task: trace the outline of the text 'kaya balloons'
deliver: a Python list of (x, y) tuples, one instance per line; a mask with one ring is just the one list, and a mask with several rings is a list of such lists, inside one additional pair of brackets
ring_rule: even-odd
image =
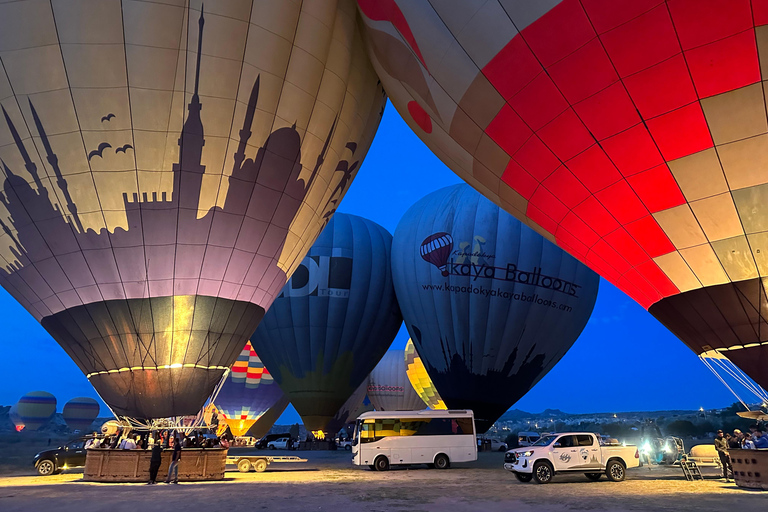
[[(449, 409), (474, 409), (478, 432), (484, 432), (558, 362), (579, 336), (591, 315), (598, 291), (599, 277), (585, 266), (537, 234), (467, 185), (461, 184), (442, 189), (423, 198), (407, 211), (398, 225), (393, 242), (393, 273), (397, 295), (408, 330), (430, 377)], [(426, 258), (424, 252), (440, 245), (433, 237), (436, 232), (451, 240), (451, 252), (439, 262)], [(447, 276), (440, 269), (444, 264)]]
[(437, 2), (426, 0), (358, 0), (373, 63), (395, 107), (433, 151), (472, 186), (591, 267), (640, 303), (699, 354), (719, 350), (764, 387), (768, 388), (768, 226), (768, 122), (762, 81), (768, 77), (768, 5), (760, 0), (661, 0), (639, 1), (589, 0), (493, 0), (485, 2)]
[(0, 106), (0, 160), (5, 175), (1, 203), (0, 282), (61, 344), (116, 414), (145, 419), (197, 413), (344, 195), (374, 135), (384, 103), (383, 92), (363, 50), (352, 0), (314, 3), (234, 1), (203, 4), (198, 0), (174, 4), (129, 0), (80, 0), (66, 3), (26, 1), (0, 4)]
[(345, 402), (367, 377), (384, 354), (396, 335), (403, 320), (395, 297), (390, 266), (392, 235), (374, 222), (353, 215), (335, 214), (268, 312), (250, 341), (310, 431), (324, 430), (329, 422)]
[(406, 366), (406, 372), (409, 380), (414, 389), (423, 401), (430, 409), (437, 410), (443, 410), (447, 409), (446, 405), (428, 374), (425, 366), (418, 353), (412, 340), (408, 339), (404, 353)]
[(283, 394), (279, 387), (257, 355), (248, 341), (238, 357), (214, 401), (216, 407), (221, 414), (220, 418), (229, 425), (231, 432), (236, 436), (243, 436), (259, 418), (268, 410), (276, 404)]
[(377, 411), (400, 411), (423, 410), (425, 405), (421, 398), (416, 392), (411, 384), (406, 372), (405, 356), (403, 350), (389, 350), (370, 374), (367, 389), (368, 397)]
[(21, 397), (15, 406), (15, 411), (18, 416), (21, 425), (32, 431), (37, 430), (48, 423), (52, 418), (56, 411), (57, 401), (54, 395), (43, 391), (34, 391), (28, 393)]
[(64, 406), (62, 412), (62, 416), (70, 430), (84, 430), (89, 428), (97, 417), (100, 411), (100, 407), (97, 401), (88, 397), (77, 397), (68, 401)]

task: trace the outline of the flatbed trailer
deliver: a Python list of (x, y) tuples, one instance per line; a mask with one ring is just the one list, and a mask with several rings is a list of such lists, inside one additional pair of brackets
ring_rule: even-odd
[(226, 461), (226, 465), (236, 465), (239, 471), (243, 473), (247, 473), (252, 469), (258, 472), (264, 472), (269, 464), (274, 463), (297, 463), (306, 462), (309, 460), (295, 456), (277, 456), (255, 455), (238, 455), (236, 456), (227, 456)]

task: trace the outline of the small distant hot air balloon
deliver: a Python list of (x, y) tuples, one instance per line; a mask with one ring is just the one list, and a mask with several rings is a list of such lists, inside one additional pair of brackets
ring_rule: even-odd
[(18, 407), (16, 403), (9, 409), (9, 417), (15, 427), (15, 430), (18, 432), (22, 431), (25, 427), (25, 425), (18, 413)]
[(27, 429), (32, 431), (37, 430), (48, 423), (56, 412), (57, 401), (53, 394), (42, 391), (33, 391), (22, 396), (16, 405), (18, 415), (21, 420)]
[[(410, 334), (431, 379), (449, 409), (473, 409), (478, 432), (484, 432), (556, 364), (577, 339), (589, 319), (596, 300), (599, 277), (583, 264), (540, 236), (466, 184), (440, 189), (420, 200), (405, 213), (397, 228), (393, 244), (393, 274), (399, 302)], [(429, 234), (449, 232), (455, 241), (447, 266), (448, 277), (420, 258), (420, 244)]]
[(332, 418), (373, 369), (396, 335), (403, 320), (394, 293), (391, 270), (391, 235), (386, 229), (368, 219), (346, 214), (335, 214), (266, 315), (251, 339), (253, 346), (310, 431), (324, 431)]
[(422, 243), (420, 249), (421, 257), (426, 261), (436, 266), (444, 277), (448, 275), (447, 262), (453, 248), (453, 239), (449, 233), (440, 232), (429, 235)]
[(268, 410), (273, 407), (283, 394), (278, 386), (248, 341), (242, 350), (214, 401), (219, 413), (219, 421), (224, 420), (235, 436), (243, 436), (259, 418)]
[(88, 397), (77, 397), (70, 400), (65, 404), (62, 412), (63, 418), (70, 430), (84, 430), (90, 427), (100, 412), (100, 407), (97, 401)]
[(404, 352), (405, 356), (406, 372), (409, 380), (414, 389), (417, 393), (430, 409), (437, 410), (445, 410), (447, 407), (441, 397), (428, 374), (426, 369), (418, 353), (412, 340), (409, 338)]
[(371, 373), (368, 381), (367, 394), (376, 410), (381, 411), (397, 411), (421, 410), (425, 408), (424, 402), (413, 388), (406, 373), (405, 356), (403, 350), (389, 350)]

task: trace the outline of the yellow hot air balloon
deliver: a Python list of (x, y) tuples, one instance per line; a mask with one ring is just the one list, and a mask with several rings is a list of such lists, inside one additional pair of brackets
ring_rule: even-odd
[(412, 340), (409, 339), (405, 348), (405, 353), (406, 373), (411, 384), (416, 392), (429, 408), (435, 410), (445, 410), (447, 407), (429, 376)]
[(0, 197), (0, 282), (51, 334), (70, 355), (115, 413), (140, 419), (196, 414), (340, 202), (366, 153), (379, 122), (385, 97), (361, 44), (354, 2), (259, 2), (255, 0), (163, 2), (129, 0), (77, 0), (66, 2), (24, 1), (0, 4), (0, 106), (0, 168), (5, 176)]

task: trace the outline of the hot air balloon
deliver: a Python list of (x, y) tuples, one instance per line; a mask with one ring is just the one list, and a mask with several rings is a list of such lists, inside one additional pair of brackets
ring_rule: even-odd
[(766, 287), (768, 243), (768, 124), (762, 82), (768, 50), (768, 9), (763, 1), (733, 0), (618, 2), (604, 0), (433, 2), (426, 0), (357, 0), (365, 25), (369, 54), (394, 106), (431, 149), (473, 187), (612, 282), (648, 310), (697, 353), (729, 358), (764, 388), (768, 388), (768, 304)]
[[(394, 236), (392, 265), (396, 292), (406, 325), (427, 372), (449, 409), (473, 409), (478, 432), (484, 432), (554, 366), (574, 343), (587, 323), (596, 301), (599, 277), (587, 267), (525, 226), (465, 183), (436, 191), (414, 204), (401, 219)], [(454, 240), (454, 249), (448, 261), (448, 277), (421, 258), (419, 249), (422, 241), (434, 232), (449, 232)]]
[(16, 431), (18, 432), (22, 431), (25, 427), (24, 421), (21, 418), (18, 413), (18, 405), (14, 404), (9, 411), (9, 418), (14, 425)]
[(259, 439), (266, 435), (285, 410), (290, 403), (287, 397), (283, 394), (278, 400), (275, 405), (265, 412), (252, 426), (246, 435)]
[(100, 411), (100, 407), (97, 401), (88, 397), (77, 397), (68, 401), (64, 406), (62, 412), (63, 418), (70, 430), (84, 430), (89, 428), (97, 417)]
[(19, 419), (26, 429), (33, 431), (37, 430), (50, 422), (56, 411), (57, 402), (55, 396), (45, 391), (34, 391), (28, 393), (21, 397), (15, 406)]
[(353, 0), (304, 5), (290, 2), (206, 2), (153, 2), (106, 0), (68, 3), (20, 2), (0, 4), (0, 53), (4, 72), (0, 78), (0, 168), (5, 176), (0, 197), (0, 282), (58, 341), (117, 415), (143, 419), (197, 414), (347, 191), (379, 123), (385, 97), (361, 44)]
[(405, 355), (403, 350), (389, 350), (370, 374), (367, 390), (368, 396), (375, 409), (379, 411), (396, 411), (423, 410), (425, 404), (412, 386), (406, 373)]
[(220, 414), (219, 419), (225, 421), (235, 436), (243, 436), (259, 418), (268, 410), (276, 404), (283, 394), (279, 387), (257, 355), (248, 341), (238, 357), (224, 383), (216, 396), (214, 403)]
[(332, 436), (336, 434), (343, 428), (350, 423), (355, 421), (358, 416), (367, 410), (372, 410), (373, 408), (368, 399), (368, 406), (364, 406), (367, 397), (366, 396), (368, 384), (367, 378), (353, 393), (336, 413), (326, 426), (326, 431)]
[(384, 228), (373, 222), (356, 216), (337, 214), (331, 220), (267, 314), (251, 340), (255, 349), (299, 414), (308, 430), (324, 432), (330, 420), (366, 378), (392, 342), (402, 322), (393, 287), (390, 263), (392, 237)]
[(404, 353), (406, 368), (406, 373), (413, 388), (426, 405), (431, 409), (436, 410), (443, 410), (448, 409), (446, 405), (428, 374), (426, 368), (419, 355), (412, 340), (408, 339)]

